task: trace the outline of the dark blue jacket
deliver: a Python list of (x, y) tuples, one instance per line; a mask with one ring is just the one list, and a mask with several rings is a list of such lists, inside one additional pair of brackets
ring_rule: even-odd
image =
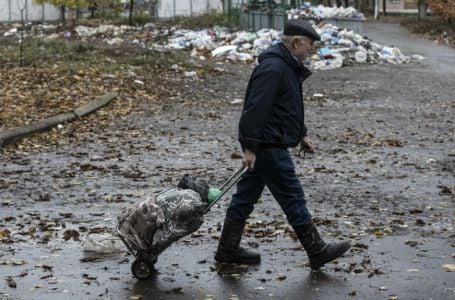
[(239, 140), (243, 149), (247, 148), (255, 152), (266, 145), (270, 145), (284, 148), (297, 146), (301, 139), (308, 132), (304, 122), (304, 110), (302, 92), (302, 83), (312, 73), (300, 63), (286, 48), (282, 43), (277, 43), (262, 53), (259, 57), (259, 65), (254, 69), (247, 87), (244, 105), (239, 125)]

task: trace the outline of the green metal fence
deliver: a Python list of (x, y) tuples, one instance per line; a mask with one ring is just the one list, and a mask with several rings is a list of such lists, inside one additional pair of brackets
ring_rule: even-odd
[[(251, 1), (245, 0), (230, 0), (226, 2), (230, 9), (236, 9), (239, 13), (240, 28), (243, 30), (252, 31), (257, 31), (264, 28), (269, 28), (277, 30), (282, 30), (285, 22), (288, 18), (287, 11), (292, 8), (297, 8), (307, 1), (293, 0), (282, 0), (279, 2), (268, 0), (261, 1), (255, 0)], [(363, 24), (364, 20), (360, 19), (333, 18), (323, 20), (339, 27), (351, 29), (358, 33), (362, 34), (363, 30)], [(313, 5), (317, 5), (317, 0), (311, 1)]]

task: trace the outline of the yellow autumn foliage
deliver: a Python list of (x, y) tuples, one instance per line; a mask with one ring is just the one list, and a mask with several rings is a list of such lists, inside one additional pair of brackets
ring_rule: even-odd
[(33, 0), (34, 3), (41, 4), (46, 3), (51, 4), (58, 7), (63, 6), (65, 6), (69, 8), (86, 7), (92, 6), (96, 1), (97, 6), (98, 5), (103, 4), (115, 4), (119, 2), (119, 0)]
[(446, 21), (454, 21), (455, 19), (455, 0), (427, 0), (427, 2), (429, 6), (434, 13), (439, 15)]

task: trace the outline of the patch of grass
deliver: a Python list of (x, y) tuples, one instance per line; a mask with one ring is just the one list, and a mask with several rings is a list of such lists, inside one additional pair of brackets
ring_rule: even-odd
[[(31, 64), (35, 61), (40, 60), (59, 59), (67, 55), (70, 49), (68, 42), (62, 39), (25, 39), (23, 45), (23, 57), (25, 65)], [(20, 53), (20, 47), (19, 43), (12, 43), (4, 47), (1, 47), (2, 60), (9, 61), (19, 61)]]
[[(108, 20), (112, 22), (112, 24), (117, 25), (129, 25), (129, 19), (128, 15), (124, 15), (119, 13), (108, 11), (102, 11), (96, 14), (95, 13), (95, 18), (99, 19)], [(132, 18), (132, 26), (141, 26), (152, 21), (148, 13), (139, 11), (140, 12), (133, 12)]]
[(233, 27), (239, 27), (239, 10), (235, 9), (236, 10), (231, 10), (230, 14), (226, 13), (212, 13), (200, 15), (196, 16), (188, 17), (179, 16), (174, 19), (165, 22), (166, 25), (177, 25), (182, 28), (190, 29), (194, 29), (209, 28), (218, 25), (218, 26)]
[[(149, 15), (147, 14), (140, 14), (136, 15), (133, 15), (131, 19), (132, 26), (142, 26), (146, 24), (151, 22), (151, 19)], [(129, 17), (127, 16), (122, 16), (118, 18), (113, 20), (113, 23), (116, 25), (129, 25)]]

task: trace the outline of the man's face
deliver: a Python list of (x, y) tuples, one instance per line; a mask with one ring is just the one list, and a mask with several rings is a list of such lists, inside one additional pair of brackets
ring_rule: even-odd
[(309, 55), (314, 53), (315, 51), (314, 44), (313, 46), (314, 40), (309, 37), (305, 36), (301, 36), (303, 37), (299, 37), (298, 41), (295, 42), (295, 47), (293, 53), (298, 59), (302, 61), (306, 59)]

